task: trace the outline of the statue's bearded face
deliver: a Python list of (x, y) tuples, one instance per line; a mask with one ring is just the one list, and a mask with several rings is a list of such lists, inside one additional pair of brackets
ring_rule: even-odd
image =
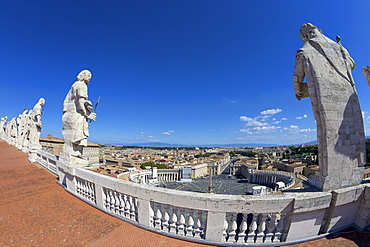
[(313, 28), (306, 31), (308, 32), (306, 34), (309, 40), (312, 39), (316, 38), (320, 35), (320, 31), (316, 28)]

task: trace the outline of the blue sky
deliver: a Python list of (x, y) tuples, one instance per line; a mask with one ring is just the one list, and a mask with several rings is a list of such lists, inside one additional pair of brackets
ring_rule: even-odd
[(42, 137), (50, 134), (61, 138), (61, 113), (63, 100), (78, 73), (84, 69), (89, 69), (93, 75), (89, 88), (89, 99), (94, 103), (100, 95), (101, 100), (97, 110), (97, 121), (91, 125), (89, 140), (99, 143), (138, 143), (159, 141), (169, 143), (201, 145), (206, 144), (257, 143), (291, 144), (308, 142), (316, 139), (316, 127), (309, 99), (296, 100), (291, 82), (296, 52), (302, 45), (298, 32), (301, 25), (309, 21), (318, 26), (326, 36), (334, 40), (336, 35), (341, 35), (343, 45), (347, 48), (357, 65), (353, 73), (364, 116), (366, 134), (370, 136), (370, 89), (360, 69), (370, 64), (370, 1), (351, 1), (276, 1), (196, 0), (96, 1), (2, 0), (0, 4), (0, 116), (13, 117), (21, 113), (25, 105), (29, 109), (43, 96), (46, 100), (43, 121)]

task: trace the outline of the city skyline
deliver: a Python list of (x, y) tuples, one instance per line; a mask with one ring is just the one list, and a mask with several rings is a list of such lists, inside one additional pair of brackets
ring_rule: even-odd
[(294, 95), (292, 80), (296, 52), (303, 44), (298, 35), (299, 26), (307, 22), (317, 25), (325, 35), (334, 40), (337, 35), (341, 36), (343, 46), (347, 48), (357, 65), (353, 74), (363, 113), (366, 135), (370, 135), (370, 89), (360, 69), (370, 64), (370, 35), (367, 31), (370, 5), (367, 1), (314, 1), (106, 1), (102, 2), (76, 1), (22, 1), (2, 2), (0, 10), (0, 30), (3, 36), (0, 40), (0, 81), (1, 85), (0, 116), (16, 117), (24, 108), (31, 109), (41, 96), (46, 99), (43, 117), (42, 138), (49, 134), (61, 138), (61, 120), (63, 100), (79, 72), (88, 68), (93, 74), (89, 88), (89, 100), (95, 104), (99, 95), (101, 99), (97, 109), (97, 121), (91, 124), (89, 141), (104, 144), (128, 144), (156, 142), (186, 145), (237, 144), (271, 144), (284, 145), (306, 143), (316, 140), (316, 127), (309, 98), (297, 101)]

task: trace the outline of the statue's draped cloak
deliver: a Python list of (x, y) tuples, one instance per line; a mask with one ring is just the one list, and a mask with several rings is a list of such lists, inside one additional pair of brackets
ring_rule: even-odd
[(72, 143), (79, 144), (77, 145), (87, 146), (87, 137), (89, 136), (88, 129), (88, 124), (84, 115), (79, 105), (79, 99), (83, 98), (87, 99), (88, 95), (88, 91), (87, 86), (84, 82), (80, 81), (76, 81), (72, 86), (67, 95), (64, 101), (63, 108), (63, 114), (62, 118), (63, 126), (63, 136), (64, 140), (68, 139)]
[(40, 121), (42, 114), (42, 108), (40, 104), (38, 102), (34, 107), (32, 111), (32, 113), (30, 117), (31, 118), (30, 127), (29, 139), (30, 141), (29, 145), (29, 149), (34, 150), (40, 149), (39, 139), (41, 131), (41, 126), (40, 128), (41, 123)]
[[(334, 42), (324, 36), (319, 40), (312, 40), (306, 41), (303, 47), (299, 49), (295, 59), (297, 59), (294, 73), (301, 81), (305, 76), (308, 86), (308, 91), (317, 125), (317, 133), (319, 148), (319, 157), (320, 171), (323, 177), (329, 173), (328, 169), (345, 169), (342, 171), (351, 173), (351, 169), (359, 166), (363, 166), (365, 161), (365, 140), (362, 113), (360, 107), (351, 72), (354, 67), (354, 62), (347, 52), (341, 45)], [(330, 162), (337, 163), (327, 167)]]

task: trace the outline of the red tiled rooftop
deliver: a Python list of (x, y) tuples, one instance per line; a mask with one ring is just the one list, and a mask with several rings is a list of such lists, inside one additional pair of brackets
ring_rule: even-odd
[[(142, 229), (104, 213), (78, 199), (64, 190), (61, 186), (56, 183), (56, 177), (35, 164), (30, 164), (27, 160), (27, 155), (4, 142), (0, 142), (0, 224), (0, 246), (112, 246), (206, 246), (200, 244), (174, 239)], [(348, 234), (341, 234), (292, 246), (302, 247), (321, 246), (369, 246), (370, 234), (360, 234), (356, 232)]]

